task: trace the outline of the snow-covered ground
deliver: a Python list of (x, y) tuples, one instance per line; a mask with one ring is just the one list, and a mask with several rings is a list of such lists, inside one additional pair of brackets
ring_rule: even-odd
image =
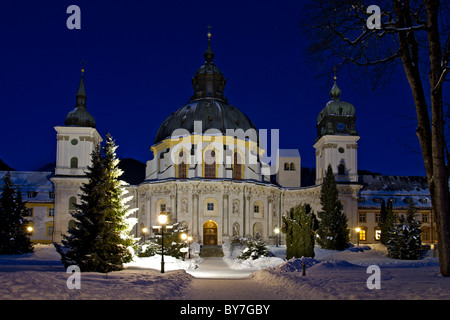
[[(256, 299), (423, 299), (450, 299), (450, 278), (442, 277), (439, 273), (438, 259), (431, 255), (417, 261), (394, 260), (386, 257), (384, 247), (379, 245), (365, 246), (364, 252), (358, 252), (352, 248), (341, 252), (326, 250), (316, 247), (316, 254), (315, 258), (285, 260), (285, 246), (269, 246), (270, 251), (274, 253), (274, 257), (243, 261), (235, 259), (240, 249), (231, 250), (230, 246), (224, 246), (225, 257), (218, 268), (205, 268), (212, 260), (197, 258), (184, 261), (165, 256), (165, 265), (166, 273), (160, 274), (160, 256), (145, 258), (137, 258), (122, 271), (105, 274), (95, 273), (81, 273), (81, 289), (68, 289), (66, 283), (70, 276), (61, 264), (59, 256), (52, 245), (35, 245), (35, 253), (16, 256), (0, 256), (0, 299), (63, 299), (74, 300), (113, 299), (117, 300), (130, 299), (139, 300), (156, 299), (196, 299), (200, 300), (215, 299), (251, 300)], [(369, 289), (366, 282), (373, 273), (367, 273), (367, 266), (375, 265), (380, 268), (380, 289)], [(250, 274), (246, 279), (223, 279), (223, 274), (244, 273)], [(201, 273), (209, 272), (210, 276), (222, 279), (198, 279)], [(302, 262), (306, 264), (306, 276), (302, 276)], [(221, 272), (221, 276), (215, 276), (214, 272)]]

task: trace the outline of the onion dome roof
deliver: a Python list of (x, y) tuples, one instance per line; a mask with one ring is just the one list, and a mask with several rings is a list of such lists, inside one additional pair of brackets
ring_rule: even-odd
[(94, 119), (92, 115), (87, 111), (86, 106), (86, 100), (87, 98), (85, 90), (84, 81), (84, 71), (83, 69), (80, 81), (78, 90), (76, 96), (76, 104), (74, 109), (67, 114), (65, 121), (65, 126), (86, 127), (90, 127), (95, 128), (96, 124)]
[(332, 99), (328, 102), (324, 108), (320, 113), (317, 119), (317, 124), (327, 115), (334, 115), (351, 116), (355, 116), (355, 110), (354, 106), (350, 103), (340, 100), (341, 90), (336, 83), (336, 79), (335, 77), (334, 85), (330, 91), (330, 95)]

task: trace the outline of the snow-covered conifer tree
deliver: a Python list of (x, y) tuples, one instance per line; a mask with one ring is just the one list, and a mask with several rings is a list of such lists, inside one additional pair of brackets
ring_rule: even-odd
[(417, 210), (412, 199), (410, 197), (406, 219), (404, 216), (400, 216), (398, 221), (393, 228), (391, 235), (386, 245), (388, 250), (388, 254), (391, 258), (411, 260), (416, 260), (420, 258), (421, 252), (421, 235), (420, 222), (415, 219), (415, 215)]
[(317, 228), (317, 220), (309, 205), (299, 205), (291, 208), (287, 215), (283, 217), (282, 232), (286, 234), (286, 259), (290, 259), (294, 257), (300, 258), (303, 257), (314, 257), (315, 234), (314, 232)]
[(124, 263), (131, 261), (132, 257), (132, 248), (135, 239), (129, 234), (136, 220), (127, 218), (134, 210), (129, 210), (125, 203), (131, 199), (125, 197), (124, 182), (118, 179), (123, 172), (118, 167), (119, 161), (116, 157), (115, 151), (117, 147), (109, 133), (106, 138), (105, 147), (101, 148), (99, 144), (92, 153), (92, 163), (86, 173), (89, 182), (82, 185), (80, 198), (82, 203), (76, 205), (76, 211), (72, 215), (75, 220), (75, 226), (69, 229), (69, 236), (64, 236), (63, 245), (54, 244), (60, 254), (66, 267), (70, 265), (78, 265), (82, 271), (110, 272), (122, 269)]
[(4, 178), (4, 186), (1, 193), (0, 200), (0, 254), (19, 254), (28, 253), (33, 251), (33, 247), (26, 229), (28, 221), (24, 217), (26, 213), (26, 208), (22, 200), (20, 189), (15, 192), (9, 171)]
[(321, 189), (320, 202), (321, 202), (322, 210), (317, 214), (320, 220), (318, 232), (319, 237), (317, 240), (320, 245), (325, 249), (340, 250), (344, 250), (349, 245), (349, 232), (346, 214), (342, 211), (343, 207), (341, 201), (339, 200), (337, 187), (334, 174), (331, 165), (329, 165), (326, 172)]

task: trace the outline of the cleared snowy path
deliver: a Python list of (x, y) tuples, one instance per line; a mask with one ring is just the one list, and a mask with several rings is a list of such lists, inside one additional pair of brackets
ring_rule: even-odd
[(190, 269), (185, 271), (190, 274), (196, 278), (209, 279), (240, 279), (247, 278), (255, 270), (236, 270), (229, 268), (222, 258), (218, 257), (207, 257), (199, 264), (197, 269)]
[(222, 258), (209, 257), (200, 263), (198, 269), (186, 271), (194, 277), (191, 282), (189, 287), (183, 295), (185, 299), (196, 300), (269, 300), (285, 299), (280, 285), (266, 285), (260, 281), (256, 281), (251, 275), (255, 270), (237, 270), (229, 268)]

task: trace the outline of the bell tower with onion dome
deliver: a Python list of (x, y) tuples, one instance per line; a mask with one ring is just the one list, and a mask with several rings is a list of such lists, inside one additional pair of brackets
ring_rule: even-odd
[(316, 185), (322, 184), (324, 176), (329, 164), (331, 166), (338, 183), (358, 182), (357, 165), (357, 142), (359, 138), (355, 125), (356, 120), (355, 109), (353, 105), (340, 99), (341, 91), (336, 82), (337, 78), (335, 74), (334, 79), (334, 84), (330, 92), (331, 99), (320, 113), (317, 120), (317, 138), (314, 145), (316, 157)]
[(64, 126), (55, 126), (57, 134), (57, 146), (55, 176), (51, 179), (55, 187), (55, 207), (53, 241), (60, 242), (62, 238), (62, 234), (65, 234), (73, 221), (70, 212), (75, 209), (75, 203), (79, 203), (80, 186), (87, 181), (84, 173), (91, 164), (91, 155), (96, 145), (100, 144), (102, 139), (96, 129), (96, 124), (94, 118), (86, 109), (86, 95), (84, 81), (84, 69), (81, 69), (81, 76), (76, 96), (75, 108), (66, 115)]
[(64, 126), (56, 126), (55, 129), (57, 132), (57, 154), (55, 175), (84, 176), (84, 172), (90, 164), (90, 157), (95, 145), (101, 142), (102, 140), (96, 129), (96, 124), (94, 118), (86, 109), (86, 95), (84, 83), (84, 71), (83, 68), (78, 89), (76, 96), (76, 101), (75, 108), (67, 114)]

